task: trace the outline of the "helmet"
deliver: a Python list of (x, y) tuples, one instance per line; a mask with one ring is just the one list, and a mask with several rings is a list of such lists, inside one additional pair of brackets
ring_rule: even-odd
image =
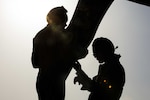
[(99, 38), (95, 39), (92, 46), (93, 46), (93, 52), (96, 53), (100, 52), (106, 55), (109, 55), (114, 54), (115, 49), (113, 44), (109, 39), (101, 37), (102, 38)]
[(68, 19), (66, 12), (67, 14), (67, 10), (62, 6), (60, 7), (56, 7), (50, 10), (48, 14), (47, 15), (47, 22), (50, 23), (48, 22), (52, 21), (56, 24), (66, 23)]

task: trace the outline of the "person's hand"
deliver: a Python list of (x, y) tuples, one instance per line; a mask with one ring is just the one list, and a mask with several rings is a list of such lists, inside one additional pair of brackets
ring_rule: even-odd
[(92, 81), (87, 75), (81, 68), (81, 64), (77, 61), (75, 62), (74, 62), (73, 66), (76, 71), (77, 71), (76, 74), (77, 75), (74, 79), (74, 83), (75, 85), (78, 81), (79, 85), (82, 84), (81, 90), (89, 90), (91, 86)]
[(74, 79), (74, 83), (75, 85), (78, 81), (79, 85), (82, 84), (81, 90), (90, 90), (92, 81), (90, 78), (86, 78), (82, 76), (81, 77), (78, 73), (78, 77), (77, 75)]

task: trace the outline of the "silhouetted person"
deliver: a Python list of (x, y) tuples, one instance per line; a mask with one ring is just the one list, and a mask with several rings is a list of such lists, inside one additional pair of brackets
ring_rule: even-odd
[(98, 73), (92, 80), (81, 70), (81, 66), (79, 62), (76, 62), (74, 66), (77, 71), (77, 77), (75, 77), (75, 82), (78, 82), (82, 84), (83, 85), (81, 89), (82, 90), (87, 90), (92, 93), (90, 93), (89, 98), (88, 100), (119, 100), (120, 97), (122, 93), (124, 84), (125, 82), (125, 74), (124, 69), (120, 63), (119, 61), (120, 55), (118, 55), (114, 53), (115, 49), (113, 44), (109, 39), (105, 38), (99, 38), (95, 39), (92, 46), (93, 46), (93, 52), (94, 56), (98, 61), (100, 64)]
[(50, 11), (47, 16), (47, 20), (48, 24), (45, 28), (38, 32), (36, 36), (35, 36), (33, 40), (33, 44), (32, 63), (34, 68), (39, 68), (39, 72), (37, 78), (37, 84), (36, 82), (37, 91), (39, 98), (39, 100), (64, 100), (65, 94), (65, 81), (72, 68), (71, 65), (74, 60), (76, 54), (72, 48), (76, 48), (73, 44), (73, 34), (66, 32), (65, 28), (67, 20), (68, 20), (67, 15), (67, 10), (63, 7), (57, 7), (50, 10)]

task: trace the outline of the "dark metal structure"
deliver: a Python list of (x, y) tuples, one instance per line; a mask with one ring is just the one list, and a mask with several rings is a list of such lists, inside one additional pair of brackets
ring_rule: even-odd
[(130, 1), (144, 5), (149, 6), (150, 6), (150, 0), (127, 0)]
[[(87, 49), (94, 37), (99, 25), (101, 22), (105, 14), (114, 0), (78, 0), (78, 4), (77, 5), (73, 16), (68, 27), (66, 28), (67, 32), (72, 33), (74, 37), (73, 41), (74, 40), (75, 42), (73, 43), (76, 43), (74, 47), (81, 47)], [(138, 3), (143, 5), (150, 6), (150, 0), (126, 0), (128, 1)]]
[(72, 19), (68, 27), (67, 28), (68, 32), (69, 32), (73, 33), (76, 38), (75, 40), (78, 42), (77, 45), (81, 45), (79, 46), (87, 48), (91, 42), (94, 37), (95, 34), (100, 23), (108, 9), (114, 0), (79, 0), (75, 11)]

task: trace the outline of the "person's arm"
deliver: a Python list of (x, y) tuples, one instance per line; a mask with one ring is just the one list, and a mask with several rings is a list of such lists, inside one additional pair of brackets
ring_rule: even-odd
[(108, 92), (112, 91), (113, 87), (112, 89), (112, 85), (108, 78), (104, 78), (99, 81), (98, 82), (98, 78), (97, 80), (98, 76), (94, 77), (93, 80), (89, 78), (85, 72), (81, 69), (81, 66), (79, 62), (77, 62), (79, 61), (75, 62), (73, 66), (74, 68), (77, 72), (76, 75), (77, 73), (77, 75), (74, 80), (74, 83), (79, 82), (79, 84), (82, 84), (81, 90), (87, 90), (91, 92), (95, 92), (93, 91), (101, 93), (102, 92)]

